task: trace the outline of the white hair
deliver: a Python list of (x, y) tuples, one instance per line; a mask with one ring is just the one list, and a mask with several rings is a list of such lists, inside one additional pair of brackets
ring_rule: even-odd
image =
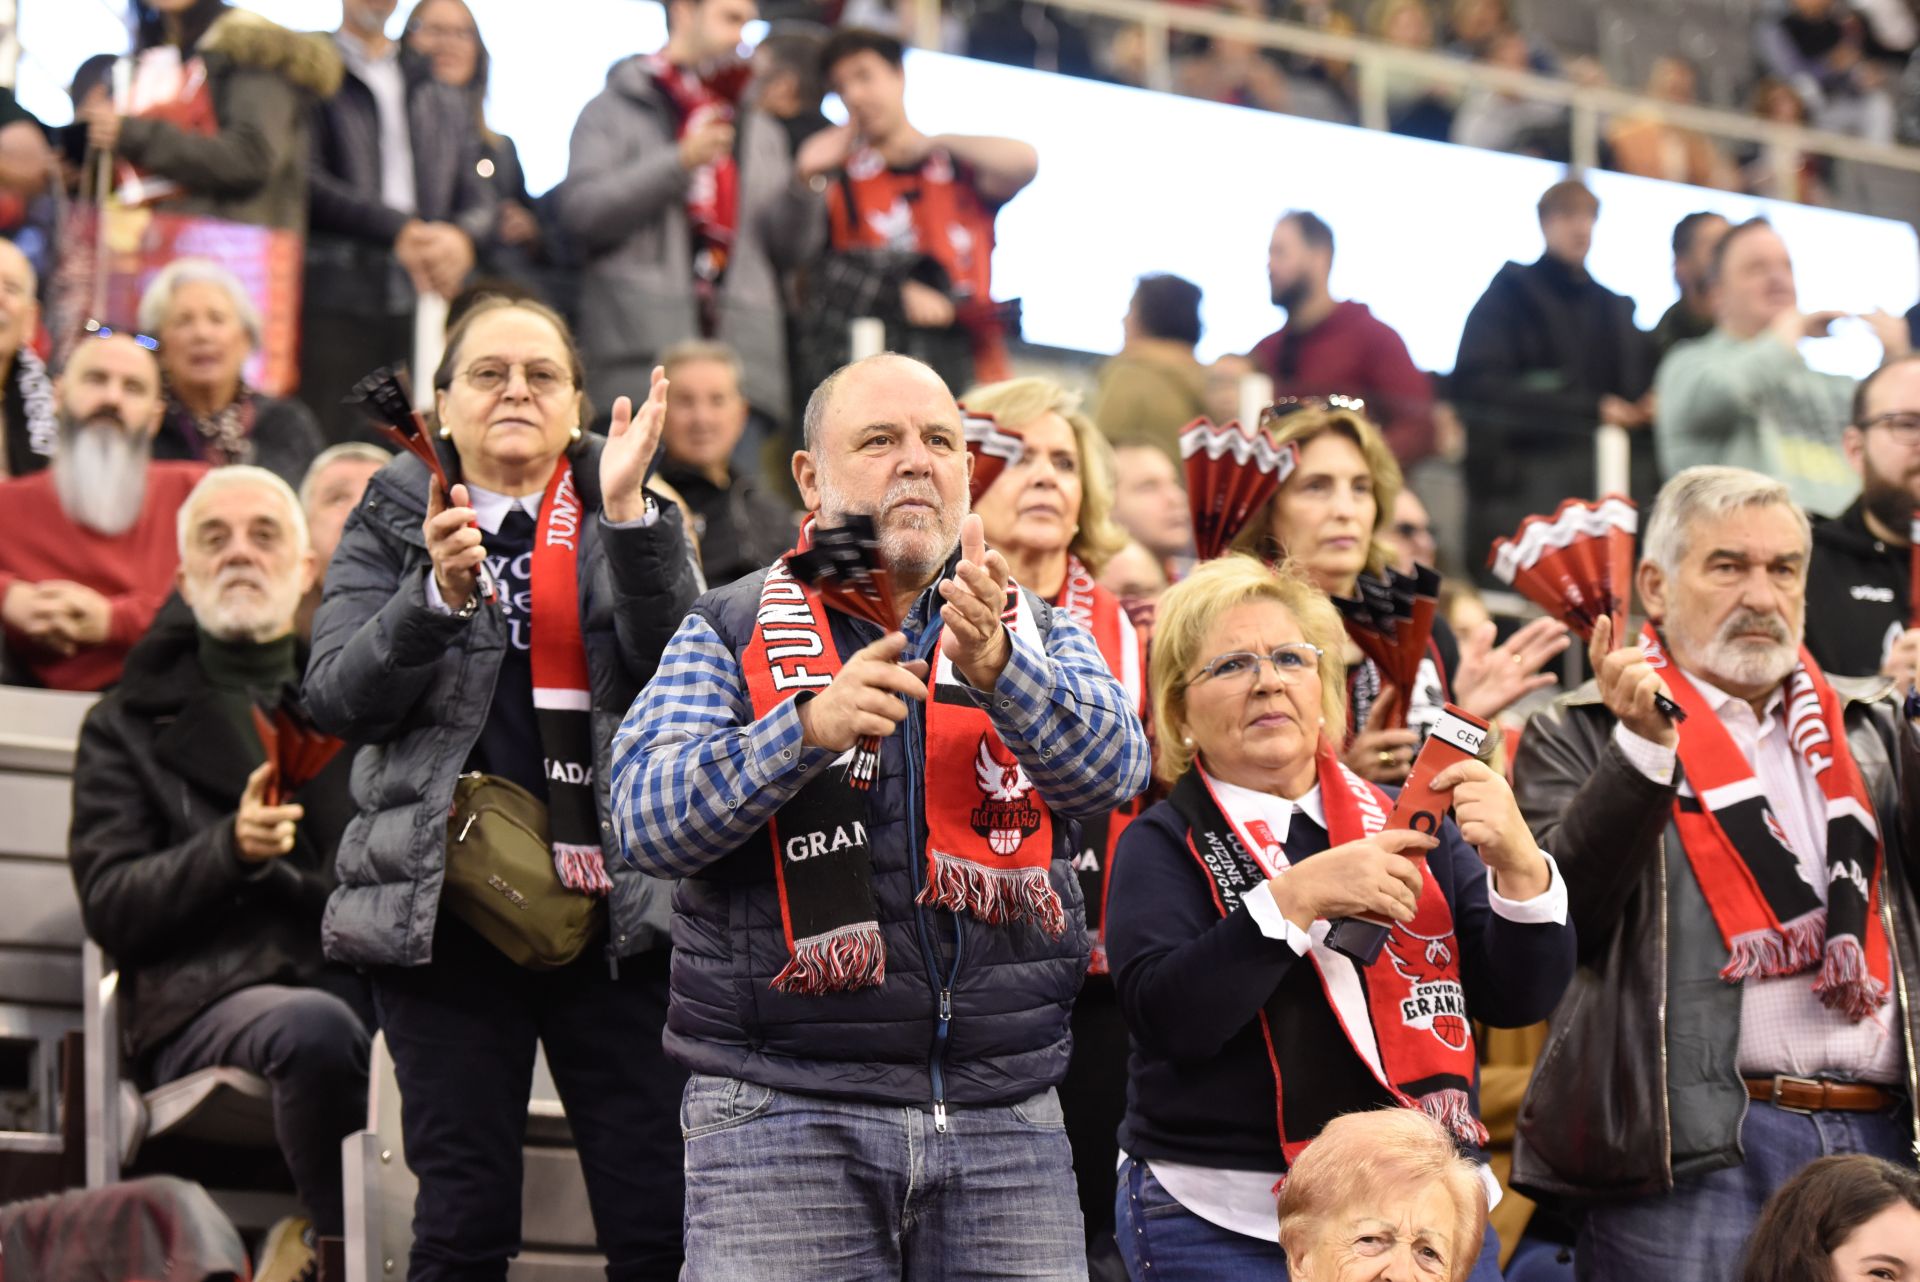
[(277, 474), (260, 467), (248, 465), (233, 465), (212, 469), (195, 486), (179, 509), (177, 516), (177, 544), (180, 557), (185, 560), (188, 542), (197, 512), (207, 498), (222, 491), (252, 487), (270, 492), (280, 499), (287, 512), (289, 527), (302, 551), (311, 549), (310, 533), (302, 505), (293, 488)]
[(174, 296), (181, 286), (194, 283), (212, 284), (227, 293), (254, 348), (260, 347), (263, 341), (263, 323), (259, 312), (240, 281), (231, 271), (212, 259), (188, 257), (174, 260), (158, 273), (143, 292), (138, 309), (138, 322), (142, 331), (149, 336), (158, 337), (172, 309)]
[(320, 477), (335, 463), (349, 460), (366, 462), (382, 467), (394, 457), (391, 452), (371, 443), (359, 441), (348, 441), (331, 446), (320, 452), (305, 471), (298, 490), (298, 498), (303, 511), (310, 511)]
[(1811, 550), (1811, 527), (1805, 512), (1794, 503), (1785, 484), (1754, 471), (1730, 466), (1702, 465), (1685, 469), (1668, 480), (1659, 492), (1645, 528), (1644, 556), (1669, 576), (1676, 575), (1689, 550), (1692, 528), (1701, 519), (1721, 519), (1743, 508), (1781, 506), (1792, 512), (1800, 531), (1804, 550)]

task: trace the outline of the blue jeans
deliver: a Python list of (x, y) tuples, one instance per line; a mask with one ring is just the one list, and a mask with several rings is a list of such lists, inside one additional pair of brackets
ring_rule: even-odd
[(870, 1104), (798, 1095), (731, 1078), (694, 1074), (687, 1084), (680, 1114), (686, 1154), (686, 1263), (681, 1282), (960, 1282), (986, 1278), (1082, 1282), (1087, 1274), (1082, 1224), (1059, 1099), (1052, 1089), (1010, 1106), (953, 1107), (945, 1134), (936, 1132), (932, 1116), (918, 1107)]
[(1910, 1170), (1915, 1164), (1908, 1104), (1904, 1101), (1881, 1113), (1825, 1112), (1799, 1115), (1759, 1101), (1750, 1106), (1740, 1134), (1746, 1158), (1740, 1165), (1682, 1180), (1669, 1195), (1594, 1206), (1587, 1211), (1576, 1246), (1576, 1275), (1580, 1282), (1624, 1282), (1654, 1277), (1666, 1282), (1729, 1282), (1740, 1275), (1745, 1245), (1761, 1210), (1771, 1193), (1813, 1159), (1832, 1154), (1864, 1153), (1882, 1157)]
[[(1195, 1215), (1174, 1199), (1153, 1175), (1147, 1163), (1129, 1158), (1121, 1167), (1116, 1202), (1116, 1234), (1132, 1282), (1286, 1282), (1289, 1276), (1284, 1252), (1277, 1243), (1249, 1237), (1218, 1226)], [(1489, 1227), (1469, 1282), (1500, 1282), (1498, 1235)]]

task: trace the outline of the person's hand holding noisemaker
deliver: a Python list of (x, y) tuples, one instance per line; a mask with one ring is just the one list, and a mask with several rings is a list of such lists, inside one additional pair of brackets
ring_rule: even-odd
[[(1495, 844), (1499, 859), (1526, 866), (1525, 849), (1509, 852), (1509, 848), (1523, 844), (1513, 836), (1514, 825), (1524, 835), (1526, 831), (1510, 792), (1501, 782), (1497, 796), (1484, 795), (1487, 778), (1498, 779), (1482, 765), (1480, 773), (1448, 774), (1456, 767), (1475, 765), (1489, 733), (1489, 723), (1449, 703), (1419, 752), (1381, 838), (1408, 829), (1430, 839), (1417, 851), (1410, 845), (1404, 848), (1414, 854), (1434, 847), (1442, 820), (1456, 800), (1449, 790), (1465, 782), (1476, 785), (1459, 799), (1474, 806), (1470, 817)], [(1349, 916), (1331, 921), (1324, 944), (1364, 966), (1375, 961), (1392, 927), (1369, 916)], [(1529, 834), (1523, 841), (1536, 861), (1541, 857)], [(1387, 915), (1394, 920), (1412, 920), (1410, 913)], [(1506, 814), (1499, 810), (1503, 797)]]
[(1626, 729), (1648, 741), (1673, 750), (1678, 744), (1677, 722), (1685, 719), (1685, 714), (1667, 693), (1665, 683), (1640, 646), (1612, 647), (1612, 620), (1603, 617), (1593, 628), (1589, 656), (1604, 705)]

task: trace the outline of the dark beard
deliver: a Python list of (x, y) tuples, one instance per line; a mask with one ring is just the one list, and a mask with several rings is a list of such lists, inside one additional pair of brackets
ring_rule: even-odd
[(1912, 492), (1868, 468), (1863, 478), (1861, 497), (1862, 507), (1903, 543), (1907, 542), (1917, 504)]
[(1270, 282), (1270, 297), (1274, 306), (1284, 309), (1290, 314), (1308, 297), (1309, 291), (1307, 283), (1302, 279), (1285, 285), (1275, 286)]

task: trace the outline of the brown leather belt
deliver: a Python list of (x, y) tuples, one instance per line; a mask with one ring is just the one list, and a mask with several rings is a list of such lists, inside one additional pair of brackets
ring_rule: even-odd
[(1874, 1085), (1777, 1075), (1772, 1077), (1744, 1077), (1747, 1092), (1752, 1100), (1769, 1103), (1787, 1111), (1806, 1113), (1821, 1111), (1876, 1112), (1892, 1107), (1898, 1098), (1886, 1089)]

